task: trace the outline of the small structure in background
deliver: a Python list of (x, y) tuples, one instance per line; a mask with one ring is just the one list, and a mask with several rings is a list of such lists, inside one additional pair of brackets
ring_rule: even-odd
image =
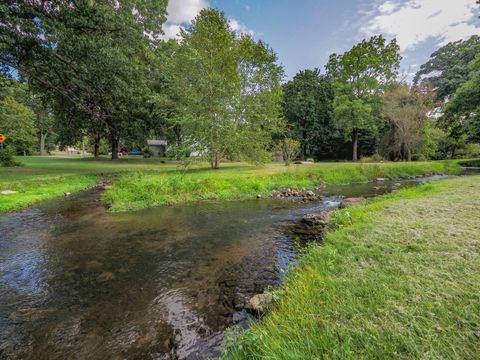
[(150, 139), (152, 140), (147, 140), (148, 149), (152, 152), (153, 156), (164, 157), (166, 154), (167, 142), (168, 141), (164, 140)]

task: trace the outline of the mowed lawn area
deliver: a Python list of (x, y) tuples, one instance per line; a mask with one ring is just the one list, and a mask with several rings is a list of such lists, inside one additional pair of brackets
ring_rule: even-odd
[(378, 177), (399, 178), (414, 175), (421, 175), (433, 172), (455, 174), (462, 173), (457, 161), (440, 161), (401, 163), (367, 163), (327, 162), (308, 165), (292, 165), (287, 167), (280, 163), (274, 163), (261, 166), (255, 166), (244, 163), (223, 163), (220, 170), (211, 170), (206, 162), (190, 166), (187, 171), (177, 163), (162, 164), (158, 158), (145, 159), (128, 157), (113, 161), (106, 158), (100, 159), (73, 157), (20, 157), (16, 159), (25, 166), (12, 168), (0, 168), (0, 191), (11, 190), (16, 194), (0, 195), (0, 213), (20, 209), (40, 201), (61, 196), (66, 192), (73, 192), (81, 190), (98, 182), (103, 178), (113, 179), (113, 185), (103, 196), (104, 202), (110, 206), (112, 211), (122, 211), (167, 204), (214, 199), (227, 200), (249, 198), (258, 194), (266, 195), (275, 189), (290, 188), (309, 188), (323, 184), (345, 184), (355, 182), (365, 182)]
[(434, 182), (371, 200), (366, 206), (338, 210), (334, 216), (333, 229), (325, 238), (323, 245), (310, 247), (297, 267), (289, 273), (283, 287), (274, 294), (276, 301), (271, 310), (260, 322), (239, 336), (224, 355), (225, 359), (470, 359), (480, 358), (480, 176), (471, 176)]

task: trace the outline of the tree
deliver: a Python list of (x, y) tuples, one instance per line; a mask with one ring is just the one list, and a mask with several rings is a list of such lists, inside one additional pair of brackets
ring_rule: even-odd
[(433, 108), (433, 93), (428, 86), (419, 86), (410, 88), (408, 85), (400, 84), (386, 92), (383, 102), (382, 110), (385, 115), (391, 124), (393, 135), (393, 148), (395, 152), (405, 159), (404, 153), (406, 153), (406, 160), (411, 161), (414, 150), (421, 142), (424, 128), (427, 121), (427, 112)]
[(176, 40), (169, 40), (160, 44), (155, 50), (154, 55), (154, 65), (152, 73), (152, 93), (148, 101), (152, 110), (150, 114), (151, 126), (154, 135), (159, 135), (165, 137), (169, 142), (169, 152), (178, 159), (184, 158), (188, 155), (189, 151), (188, 147), (184, 145), (184, 137), (183, 124), (189, 115), (188, 107), (189, 99), (184, 90), (185, 86), (182, 71), (183, 66), (180, 62), (182, 58), (178, 53), (180, 46)]
[(304, 160), (308, 156), (313, 156), (323, 150), (335, 131), (333, 120), (333, 104), (334, 94), (332, 85), (329, 79), (321, 75), (319, 69), (300, 71), (292, 80), (287, 82), (283, 87), (284, 92), (283, 101), (283, 111), (289, 127), (289, 135), (301, 142), (301, 155)]
[(294, 139), (288, 138), (278, 141), (277, 148), (282, 154), (286, 166), (289, 166), (294, 159), (298, 156), (301, 151), (301, 145), (299, 141)]
[(254, 162), (263, 162), (267, 156), (266, 150), (271, 142), (271, 135), (282, 126), (280, 114), (281, 86), (280, 82), (283, 72), (281, 67), (276, 64), (277, 56), (264, 42), (256, 42), (248, 35), (236, 36), (224, 14), (214, 9), (204, 9), (193, 21), (190, 27), (181, 33), (181, 45), (177, 55), (179, 57), (177, 74), (181, 74), (179, 80), (182, 85), (182, 93), (187, 105), (182, 115), (182, 129), (185, 140), (192, 150), (207, 156), (213, 168), (218, 168), (221, 160), (227, 155), (233, 158), (242, 157)]
[(36, 142), (35, 115), (32, 110), (10, 97), (7, 97), (0, 101), (0, 132), (6, 135), (7, 140), (5, 142), (5, 146), (13, 146), (17, 151), (30, 152), (33, 148)]
[(469, 79), (469, 64), (480, 51), (480, 36), (474, 35), (467, 40), (460, 40), (455, 42), (451, 42), (435, 51), (430, 57), (429, 61), (421, 66), (414, 79), (414, 85), (423, 82), (429, 83), (436, 90), (437, 100), (442, 102), (447, 98), (451, 97), (460, 86)]
[(394, 39), (389, 43), (381, 36), (374, 36), (368, 40), (364, 40), (342, 55), (332, 54), (326, 67), (328, 76), (334, 81), (335, 94), (334, 109), (335, 118), (338, 126), (344, 133), (346, 138), (350, 137), (352, 141), (352, 157), (355, 162), (358, 158), (358, 145), (359, 135), (362, 130), (376, 130), (376, 122), (381, 104), (381, 97), (385, 89), (397, 76), (400, 60), (399, 47)]
[(445, 117), (448, 123), (455, 124), (459, 132), (463, 129), (470, 141), (480, 142), (480, 54), (478, 54), (468, 67), (469, 71), (469, 79), (457, 89), (452, 98), (445, 106)]
[(0, 59), (4, 71), (14, 68), (40, 92), (45, 93), (56, 105), (52, 106), (59, 121), (76, 122), (74, 129), (81, 129), (86, 118), (91, 120), (86, 127), (90, 130), (99, 127), (101, 134), (106, 127), (111, 142), (112, 158), (117, 158), (120, 137), (129, 131), (130, 127), (140, 127), (134, 123), (143, 121), (145, 100), (149, 88), (147, 78), (149, 52), (151, 43), (156, 43), (166, 16), (166, 0), (73, 1), (59, 0), (44, 2), (12, 0), (0, 6), (0, 24), (2, 31), (0, 46)]

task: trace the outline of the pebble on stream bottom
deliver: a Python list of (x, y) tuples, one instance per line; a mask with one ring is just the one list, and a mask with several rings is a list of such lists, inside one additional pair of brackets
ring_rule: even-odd
[(103, 272), (97, 277), (96, 281), (100, 283), (108, 281), (114, 279), (115, 277), (114, 273), (110, 272)]

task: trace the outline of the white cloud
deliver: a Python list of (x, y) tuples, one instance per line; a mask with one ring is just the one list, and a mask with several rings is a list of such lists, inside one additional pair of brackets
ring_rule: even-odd
[[(182, 26), (191, 22), (198, 14), (201, 10), (210, 6), (210, 0), (169, 0), (167, 9), (168, 15), (167, 21), (162, 28), (165, 34), (161, 37), (164, 39), (177, 39)], [(238, 33), (246, 33), (253, 36), (254, 32), (245, 25), (241, 23), (236, 19), (230, 18), (229, 23), (233, 30)]]
[(246, 25), (241, 23), (237, 20), (233, 18), (230, 18), (229, 20), (229, 24), (232, 30), (239, 34), (245, 33), (251, 35), (251, 36), (255, 35), (255, 32), (247, 27)]
[(191, 22), (200, 11), (204, 8), (209, 6), (209, 0), (170, 0), (168, 4), (167, 10), (168, 14), (168, 22), (175, 24), (180, 24), (187, 23)]
[(393, 12), (396, 8), (396, 5), (391, 1), (386, 1), (378, 7), (378, 11), (383, 14), (389, 14)]
[(396, 37), (402, 51), (415, 49), (419, 45), (430, 39), (434, 39), (438, 45), (443, 45), (451, 41), (467, 38), (475, 34), (480, 34), (480, 29), (471, 22), (477, 21), (475, 11), (478, 5), (472, 0), (415, 0), (399, 1), (387, 0), (380, 3), (375, 14), (360, 30), (366, 35), (383, 34), (389, 37)]
[(170, 23), (167, 22), (163, 27), (164, 34), (163, 37), (165, 39), (178, 39), (181, 27), (181, 26), (176, 24)]

